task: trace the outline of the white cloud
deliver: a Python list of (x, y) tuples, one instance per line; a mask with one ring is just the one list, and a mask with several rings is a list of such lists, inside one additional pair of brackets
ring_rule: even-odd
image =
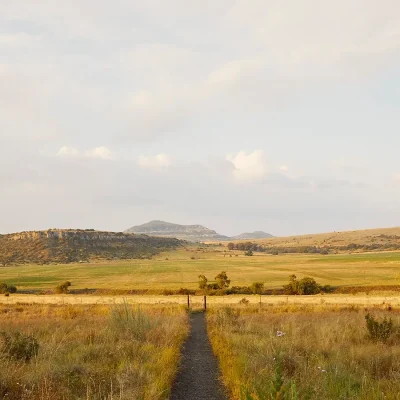
[(67, 146), (62, 146), (59, 150), (57, 154), (57, 156), (64, 157), (76, 157), (80, 155), (80, 151), (75, 148)]
[(289, 167), (286, 165), (281, 165), (279, 168), (279, 169), (282, 173), (283, 171), (284, 173), (289, 171)]
[(147, 169), (167, 168), (172, 165), (172, 159), (169, 155), (162, 153), (159, 154), (155, 156), (147, 156), (141, 155), (138, 159), (138, 164), (140, 168)]
[(90, 149), (85, 152), (85, 156), (87, 157), (104, 159), (105, 160), (111, 160), (115, 158), (115, 157), (114, 153), (104, 146), (100, 146), (92, 149)]
[(243, 151), (241, 151), (235, 155), (228, 154), (225, 159), (232, 163), (234, 167), (233, 174), (235, 178), (241, 181), (247, 181), (260, 180), (264, 178), (267, 172), (267, 165), (265, 159), (264, 152), (261, 150), (256, 150), (251, 153), (247, 153)]

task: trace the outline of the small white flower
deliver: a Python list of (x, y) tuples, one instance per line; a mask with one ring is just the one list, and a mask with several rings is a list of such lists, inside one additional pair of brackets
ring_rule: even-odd
[(286, 333), (278, 330), (276, 334), (277, 337), (282, 337), (286, 335)]

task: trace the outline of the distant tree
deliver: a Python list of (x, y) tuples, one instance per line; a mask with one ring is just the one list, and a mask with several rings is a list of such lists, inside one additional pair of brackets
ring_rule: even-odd
[(199, 288), (201, 289), (205, 289), (207, 288), (207, 284), (208, 280), (205, 275), (202, 275), (202, 274), (198, 276), (199, 280)]
[(253, 256), (253, 251), (252, 250), (248, 250), (243, 254), (246, 256)]
[(251, 286), (251, 290), (253, 294), (262, 294), (262, 293), (264, 289), (264, 283), (262, 282), (253, 282)]
[(320, 293), (321, 289), (321, 287), (313, 278), (309, 277), (305, 277), (299, 281), (298, 290), (300, 295), (311, 295)]
[(321, 287), (313, 278), (309, 277), (305, 277), (298, 281), (296, 275), (292, 275), (288, 278), (290, 279), (288, 284), (283, 286), (285, 294), (294, 295), (310, 295), (317, 294), (321, 292)]
[(225, 271), (220, 272), (215, 278), (215, 280), (220, 290), (221, 289), (228, 288), (230, 284), (231, 281), (229, 280), (227, 275)]
[(234, 250), (235, 248), (235, 244), (232, 242), (228, 243), (228, 246), (227, 246), (229, 250)]

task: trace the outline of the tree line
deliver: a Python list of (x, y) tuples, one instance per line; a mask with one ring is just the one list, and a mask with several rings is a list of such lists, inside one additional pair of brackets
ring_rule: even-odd
[(239, 243), (230, 242), (227, 246), (230, 251), (235, 250), (244, 251), (248, 255), (252, 255), (252, 252), (261, 252), (274, 255), (295, 253), (306, 254), (321, 254), (325, 255), (332, 252), (343, 251), (353, 251), (360, 250), (358, 251), (395, 250), (400, 250), (400, 243), (383, 243), (361, 244), (351, 243), (347, 245), (343, 246), (293, 246), (287, 247), (271, 246), (267, 246), (252, 242), (237, 242)]

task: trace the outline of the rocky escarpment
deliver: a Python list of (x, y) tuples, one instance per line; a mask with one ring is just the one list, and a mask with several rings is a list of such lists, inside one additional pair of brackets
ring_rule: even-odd
[(36, 231), (22, 232), (4, 235), (0, 235), (0, 265), (31, 263), (59, 263), (82, 262), (98, 259), (123, 259), (146, 258), (165, 250), (178, 247), (183, 243), (177, 239), (154, 237), (118, 232), (106, 232), (91, 230), (65, 230), (51, 229), (44, 231)]

